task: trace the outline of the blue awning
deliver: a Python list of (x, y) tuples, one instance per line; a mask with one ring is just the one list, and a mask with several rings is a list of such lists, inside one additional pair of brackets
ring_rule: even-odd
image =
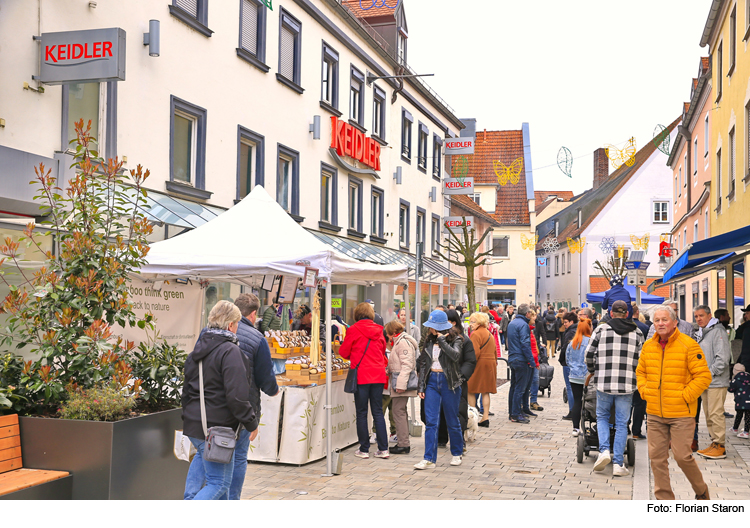
[[(657, 296), (641, 291), (641, 304), (661, 304), (665, 301), (664, 297)], [(586, 301), (593, 303), (599, 303), (603, 302), (606, 291), (604, 292), (592, 293), (586, 294)], [(631, 299), (631, 302), (636, 302), (636, 293), (634, 285), (625, 284), (624, 286), (630, 295)]]
[(697, 242), (689, 246), (664, 274), (663, 284), (679, 275), (707, 271), (717, 266), (722, 261), (744, 253), (750, 250), (750, 225), (742, 228)]

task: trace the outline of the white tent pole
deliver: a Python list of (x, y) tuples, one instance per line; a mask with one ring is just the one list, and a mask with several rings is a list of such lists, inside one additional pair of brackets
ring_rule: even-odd
[(325, 293), (325, 318), (326, 368), (326, 403), (325, 407), (326, 425), (326, 473), (322, 475), (328, 477), (333, 476), (332, 469), (332, 388), (331, 372), (332, 358), (331, 327), (332, 322), (331, 291), (331, 280), (326, 280)]

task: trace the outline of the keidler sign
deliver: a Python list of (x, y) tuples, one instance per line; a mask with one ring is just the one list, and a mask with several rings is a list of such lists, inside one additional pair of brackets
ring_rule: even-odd
[(473, 222), (474, 224), (474, 217), (472, 216), (463, 217), (457, 216), (450, 216), (444, 218), (444, 224), (447, 230), (454, 231), (452, 232), (457, 233), (462, 232), (464, 225), (464, 219), (465, 217), (467, 231), (468, 230), (474, 229)]
[(445, 139), (445, 149), (444, 154), (447, 155), (474, 154), (475, 137), (462, 137), (460, 138)]
[(443, 194), (448, 195), (466, 195), (475, 193), (474, 186), (474, 178), (468, 177), (463, 178), (445, 178), (443, 181)]
[(119, 28), (110, 28), (92, 30), (45, 33), (41, 36), (42, 61), (41, 66), (41, 82), (48, 84), (82, 83), (125, 80), (125, 48), (126, 32)]
[(381, 167), (380, 162), (380, 157), (381, 145), (373, 139), (367, 137), (359, 130), (350, 124), (346, 122), (339, 120), (336, 116), (332, 116), (332, 139), (331, 148), (335, 150), (339, 156), (347, 156), (354, 159), (375, 170), (379, 171)]

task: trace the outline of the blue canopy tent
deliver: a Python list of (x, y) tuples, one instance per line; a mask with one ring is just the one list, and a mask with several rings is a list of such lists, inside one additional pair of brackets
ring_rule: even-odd
[[(641, 291), (641, 304), (663, 304), (666, 298), (663, 297), (652, 295)], [(596, 303), (602, 303), (606, 292), (605, 290), (604, 292), (592, 293), (587, 294), (586, 298), (587, 302)], [(636, 293), (634, 285), (625, 284), (624, 286), (630, 295), (632, 303), (636, 301)]]

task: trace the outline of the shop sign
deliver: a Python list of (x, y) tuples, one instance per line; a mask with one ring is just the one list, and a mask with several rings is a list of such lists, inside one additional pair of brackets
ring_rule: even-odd
[(336, 116), (332, 116), (332, 141), (330, 147), (340, 156), (346, 156), (352, 158), (377, 171), (381, 169), (380, 160), (381, 145), (376, 140), (366, 137), (361, 131), (345, 121), (339, 120)]
[(443, 194), (448, 195), (466, 195), (475, 193), (474, 184), (474, 177), (466, 177), (464, 178), (445, 178), (443, 181)]
[(121, 27), (89, 30), (46, 33), (41, 34), (41, 51), (42, 57), (40, 77), (41, 82), (48, 84), (80, 83), (125, 80), (126, 33)]
[(450, 216), (444, 218), (444, 225), (446, 229), (455, 233), (462, 232), (464, 225), (470, 230), (474, 228), (474, 216), (459, 217), (461, 216)]
[(445, 146), (444, 155), (474, 154), (475, 137), (462, 137), (460, 138), (451, 138), (445, 140)]

